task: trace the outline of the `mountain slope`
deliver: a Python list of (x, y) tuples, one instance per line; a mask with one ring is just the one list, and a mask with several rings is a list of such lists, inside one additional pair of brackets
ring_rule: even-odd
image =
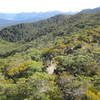
[(45, 20), (34, 23), (20, 24), (14, 26), (8, 27), (0, 31), (0, 100), (100, 100), (100, 13), (90, 14), (80, 13), (74, 16), (60, 15), (56, 16)]
[(52, 17), (48, 19), (40, 21), (34, 23), (20, 24), (6, 28), (1, 31), (0, 32), (0, 37), (8, 41), (16, 42), (17, 41), (31, 41), (43, 35), (50, 34), (52, 34), (52, 37), (60, 36), (64, 36), (64, 35), (78, 31), (83, 29), (99, 26), (100, 24), (100, 19), (99, 21), (100, 17), (99, 18), (100, 14), (100, 13), (99, 12), (97, 13), (91, 14), (79, 13), (75, 15), (71, 16), (65, 15), (58, 15), (54, 17)]
[(49, 19), (41, 21), (34, 23), (20, 24), (13, 26), (5, 28), (1, 31), (0, 32), (0, 36), (4, 39), (8, 40), (9, 41), (18, 41), (22, 40), (29, 41), (38, 37), (39, 36), (49, 33), (51, 30), (51, 32), (56, 29), (57, 25), (66, 21), (68, 21), (66, 20), (70, 17), (66, 15), (57, 15), (59, 16), (49, 18)]
[[(9, 42), (2, 40), (0, 41), (0, 45), (2, 49), (3, 50), (0, 49), (0, 80), (0, 84), (1, 98), (5, 98), (5, 100), (22, 100), (26, 99), (37, 100), (42, 100), (46, 99), (51, 100), (76, 100), (76, 98), (78, 98), (82, 100), (90, 100), (91, 98), (99, 100), (100, 96), (99, 94), (100, 90), (100, 84), (99, 86), (100, 78), (100, 26), (96, 28), (87, 29), (79, 31), (81, 32), (76, 32), (75, 34), (71, 34), (60, 38), (55, 38), (57, 39), (53, 43), (49, 44), (46, 47), (42, 45), (43, 41), (47, 44), (49, 40), (45, 41), (46, 36), (45, 38), (41, 40), (40, 41), (41, 37), (39, 37), (40, 42), (37, 43), (41, 45), (41, 47), (37, 45), (36, 44), (34, 48), (32, 42), (27, 42), (27, 45), (19, 42), (17, 45), (17, 43)], [(31, 43), (31, 48), (26, 49), (26, 48), (28, 44), (28, 47)], [(8, 50), (5, 54), (4, 50)]]
[[(53, 16), (61, 14), (74, 15), (78, 13), (79, 12), (63, 12), (57, 11), (54, 11), (50, 12), (40, 12), (36, 13), (38, 12), (23, 13), (7, 13), (9, 14), (4, 13), (0, 13), (0, 19), (2, 19), (2, 23), (0, 23), (0, 26), (5, 26), (14, 25), (20, 23), (34, 22), (48, 18)], [(81, 11), (80, 13), (93, 13), (100, 12), (100, 7), (92, 9), (86, 9)], [(5, 22), (6, 19), (6, 24)], [(9, 22), (10, 20), (10, 24)]]
[(100, 7), (92, 9), (86, 9), (81, 11), (81, 13), (93, 13), (100, 12)]

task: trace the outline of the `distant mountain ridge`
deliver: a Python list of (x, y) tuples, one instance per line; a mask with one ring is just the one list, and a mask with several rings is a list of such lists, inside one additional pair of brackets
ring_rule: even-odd
[(1, 21), (0, 26), (7, 26), (14, 25), (20, 23), (34, 22), (45, 19), (49, 18), (56, 15), (63, 14), (72, 15), (78, 13), (76, 12), (64, 12), (56, 11), (53, 11), (49, 12), (35, 12), (21, 13), (14, 13), (16, 14), (12, 13), (0, 13), (0, 23)]
[(52, 11), (48, 12), (29, 12), (15, 13), (0, 13), (0, 19), (13, 20), (17, 20), (17, 21), (21, 20), (25, 20), (31, 18), (29, 19), (33, 18), (40, 17), (46, 18), (60, 14), (64, 14), (71, 15), (78, 13), (76, 12), (67, 12), (55, 11)]
[(23, 41), (28, 42), (26, 41), (31, 41), (39, 37), (46, 35), (48, 35), (48, 38), (50, 34), (51, 35), (54, 37), (59, 36), (64, 36), (64, 35), (72, 33), (80, 30), (94, 27), (99, 26), (100, 26), (100, 12), (96, 12), (98, 13), (79, 13), (75, 15), (71, 15), (71, 16), (65, 14), (61, 15), (57, 15), (53, 17), (51, 17), (47, 19), (32, 23), (24, 23), (12, 26), (5, 28), (0, 31), (0, 37), (5, 40), (13, 42)]
[(100, 12), (100, 7), (92, 9), (86, 9), (81, 11), (81, 13), (93, 13)]
[(4, 19), (0, 19), (0, 26), (13, 25), (15, 23), (17, 23), (17, 21), (10, 20)]
[[(0, 28), (3, 27), (14, 25), (22, 23), (27, 23), (34, 22), (46, 19), (54, 16), (62, 14), (69, 15), (74, 15), (78, 13), (78, 12), (66, 12), (56, 11), (52, 11), (50, 12), (30, 12), (16, 13), (0, 13)], [(100, 12), (100, 7), (92, 9), (85, 9), (79, 12), (81, 13), (93, 13)]]

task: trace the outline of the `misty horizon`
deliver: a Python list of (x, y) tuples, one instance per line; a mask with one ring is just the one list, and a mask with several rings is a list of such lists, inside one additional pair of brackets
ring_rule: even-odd
[(49, 0), (51, 1), (47, 0), (40, 0), (42, 1), (38, 0), (34, 1), (35, 0), (0, 0), (0, 13), (26, 13), (30, 12), (28, 13), (34, 12), (38, 13), (43, 12), (50, 12), (54, 11), (67, 12), (78, 12), (85, 9), (91, 9), (95, 8), (100, 7), (100, 1), (98, 0), (83, 0), (85, 1), (79, 0), (74, 0), (76, 1), (70, 0), (71, 1), (67, 0)]
[(70, 11), (65, 11), (55, 10), (43, 11), (29, 11), (17, 12), (0, 12), (0, 13), (5, 14), (12, 14), (25, 13), (41, 13), (54, 12), (59, 12), (64, 13), (68, 12), (71, 13), (75, 13), (76, 12), (77, 13), (83, 10), (86, 10), (91, 9), (91, 10), (96, 8), (100, 8), (100, 6), (96, 6), (98, 7), (90, 8), (84, 8), (78, 11), (72, 11), (68, 10)]

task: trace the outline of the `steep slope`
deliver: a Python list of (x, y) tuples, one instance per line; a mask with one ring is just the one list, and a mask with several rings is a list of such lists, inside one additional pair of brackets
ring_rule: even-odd
[(31, 41), (41, 36), (49, 34), (52, 34), (53, 37), (59, 36), (63, 36), (67, 34), (75, 32), (83, 29), (99, 26), (100, 24), (100, 16), (99, 18), (100, 13), (99, 12), (97, 13), (91, 14), (79, 13), (75, 15), (71, 16), (63, 15), (58, 15), (45, 20), (39, 21), (34, 23), (20, 24), (6, 28), (1, 31), (0, 32), (0, 37), (1, 37), (6, 40), (9, 41), (15, 42), (18, 41)]
[(59, 16), (49, 18), (49, 19), (41, 21), (34, 23), (20, 24), (14, 26), (8, 27), (6, 28), (1, 31), (0, 32), (0, 36), (4, 39), (9, 41), (13, 41), (14, 42), (22, 40), (25, 41), (30, 41), (37, 38), (38, 37), (42, 35), (44, 35), (51, 32), (56, 29), (57, 25), (59, 25), (61, 23), (66, 22), (69, 17), (70, 16), (64, 15), (57, 15)]

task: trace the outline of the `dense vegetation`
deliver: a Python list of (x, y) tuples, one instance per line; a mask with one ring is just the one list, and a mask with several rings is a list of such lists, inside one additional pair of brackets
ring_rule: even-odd
[(100, 17), (100, 13), (88, 14), (79, 13), (79, 14), (71, 16), (61, 15), (56, 16), (36, 23), (21, 24), (5, 28), (0, 33), (0, 38), (1, 36), (0, 43), (0, 100), (100, 100), (100, 20), (99, 22)]
[(100, 20), (98, 19), (100, 19), (99, 15), (100, 17), (100, 12), (98, 12), (96, 13), (91, 14), (85, 13), (80, 13), (72, 16), (64, 15), (59, 15), (54, 17), (48, 18), (50, 19), (40, 21), (35, 23), (21, 24), (20, 24), (13, 26), (5, 28), (1, 31), (0, 32), (0, 37), (1, 37), (6, 40), (9, 41), (13, 42), (22, 41), (28, 42), (33, 40), (41, 36), (45, 35), (49, 35), (51, 34), (53, 39), (54, 38), (57, 36), (65, 36), (67, 34), (79, 31), (79, 30), (86, 29), (99, 26), (100, 24)]

